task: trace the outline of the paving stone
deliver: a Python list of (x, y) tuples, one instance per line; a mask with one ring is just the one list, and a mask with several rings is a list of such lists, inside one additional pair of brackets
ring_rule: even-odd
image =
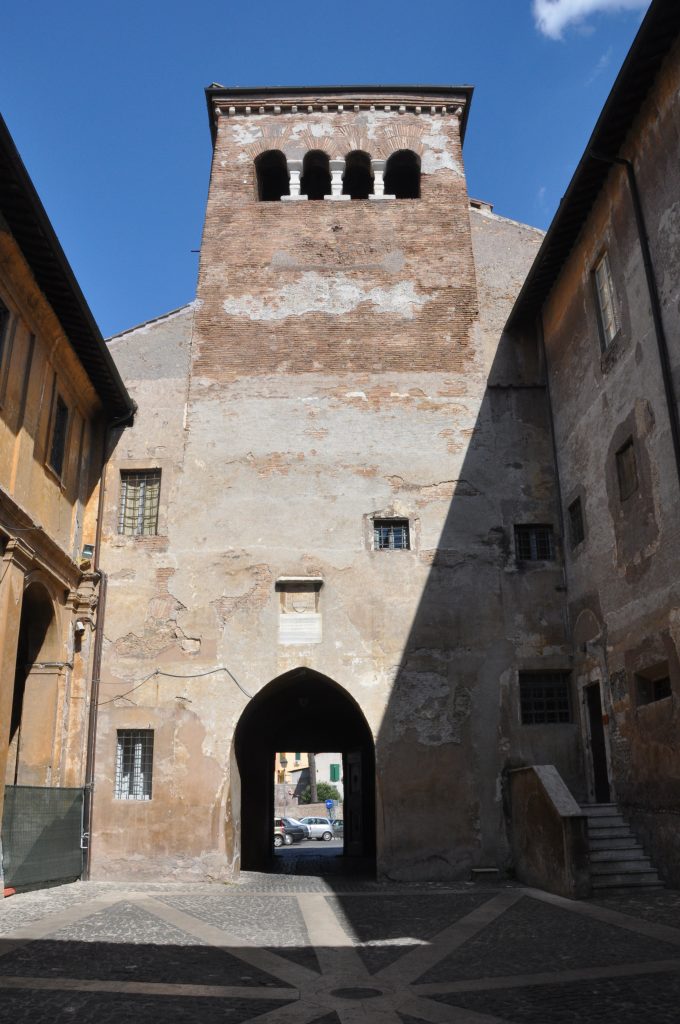
[(309, 938), (297, 900), (293, 897), (279, 896), (275, 901), (265, 894), (251, 894), (220, 891), (209, 895), (162, 895), (162, 902), (248, 941), (259, 945), (277, 954), (318, 972), (319, 966), (314, 950), (309, 944)]
[(0, 1020), (20, 1024), (119, 1024), (216, 1024), (243, 1024), (273, 1010), (287, 1005), (286, 1001), (266, 1000), (225, 1000), (214, 998), (131, 996), (107, 993), (54, 992), (36, 991), (22, 991), (3, 991), (0, 1006)]
[(369, 895), (342, 895), (329, 900), (340, 912), (350, 933), (357, 935), (359, 942), (368, 944), (358, 947), (358, 953), (370, 973), (374, 973), (394, 962), (411, 949), (426, 941), (488, 900), (489, 893), (470, 891), (465, 893), (428, 895), (388, 895), (376, 897)]
[(641, 1024), (677, 1024), (679, 1018), (680, 996), (680, 974), (674, 972), (625, 978), (606, 979), (548, 986), (533, 986), (480, 993), (470, 993), (435, 997), (438, 1002), (500, 1017), (514, 1024)]
[(419, 982), (438, 982), (456, 979), (508, 976), (646, 961), (674, 959), (680, 953), (677, 946), (628, 931), (525, 896), (474, 938), (423, 975)]
[(644, 892), (620, 895), (606, 898), (600, 897), (595, 901), (598, 905), (619, 911), (626, 914), (659, 924), (663, 924), (680, 929), (680, 892), (673, 890), (648, 890)]

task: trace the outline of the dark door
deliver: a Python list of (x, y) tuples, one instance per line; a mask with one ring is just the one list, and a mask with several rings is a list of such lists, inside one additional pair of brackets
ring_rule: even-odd
[(600, 690), (599, 684), (594, 684), (586, 687), (585, 691), (587, 704), (591, 752), (593, 768), (595, 799), (597, 803), (606, 803), (610, 801), (610, 790), (608, 778), (605, 740)]
[(360, 750), (346, 754), (346, 768), (344, 774), (344, 847), (345, 853), (356, 856), (362, 856), (364, 852), (363, 825), (362, 768), (362, 756)]

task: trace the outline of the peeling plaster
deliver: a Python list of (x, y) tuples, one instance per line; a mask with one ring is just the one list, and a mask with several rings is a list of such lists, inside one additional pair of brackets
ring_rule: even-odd
[(265, 298), (249, 294), (223, 300), (223, 309), (229, 315), (246, 317), (252, 321), (275, 321), (311, 313), (339, 316), (353, 311), (363, 303), (368, 302), (380, 313), (398, 315), (406, 319), (413, 319), (417, 310), (436, 297), (436, 292), (427, 296), (417, 293), (413, 281), (404, 281), (387, 288), (380, 287), (365, 289), (344, 274), (331, 277), (312, 272), (302, 274), (298, 280), (275, 291), (271, 290)]

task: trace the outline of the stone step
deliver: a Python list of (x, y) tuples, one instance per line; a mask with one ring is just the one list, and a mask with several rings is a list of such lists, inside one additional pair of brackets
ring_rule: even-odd
[(595, 863), (613, 861), (620, 861), (633, 862), (639, 860), (647, 860), (641, 847), (636, 844), (628, 849), (614, 848), (594, 850), (591, 845), (589, 857), (591, 864)]
[(610, 836), (599, 838), (589, 837), (589, 848), (591, 852), (605, 850), (612, 850), (641, 849), (640, 844), (632, 834), (619, 836)]
[(617, 805), (613, 803), (607, 804), (588, 804), (580, 805), (583, 812), (586, 816), (590, 817), (594, 816), (598, 817), (617, 816), (621, 813)]
[(613, 826), (598, 828), (588, 828), (588, 840), (614, 838), (628, 838), (632, 837), (632, 833), (630, 829), (626, 824), (619, 826)]
[(623, 874), (625, 873), (606, 875), (592, 876), (592, 884), (593, 890), (611, 889), (652, 888), (662, 888), (663, 884), (654, 870), (649, 872), (637, 874)]
[(651, 863), (648, 858), (643, 856), (633, 860), (625, 860), (621, 859), (606, 861), (591, 862), (591, 875), (597, 875), (623, 873), (629, 873), (636, 874), (648, 872), (653, 870)]
[(599, 817), (589, 817), (587, 820), (587, 826), (589, 831), (592, 829), (621, 827), (630, 828), (621, 814), (617, 816)]

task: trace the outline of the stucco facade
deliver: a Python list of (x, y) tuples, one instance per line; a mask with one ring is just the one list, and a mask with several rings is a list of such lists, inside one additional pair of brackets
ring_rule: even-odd
[[(568, 536), (571, 511), (579, 504), (584, 529), (565, 544), (570, 621), (574, 640), (574, 677), (585, 756), (585, 780), (590, 800), (616, 800), (634, 825), (663, 876), (677, 885), (680, 881), (680, 743), (679, 586), (678, 582), (680, 469), (673, 433), (677, 428), (680, 361), (679, 276), (680, 194), (680, 76), (679, 19), (676, 5), (655, 2), (623, 68), (513, 316), (513, 329), (529, 336), (528, 317), (541, 323), (552, 404), (557, 465)], [(607, 260), (612, 298), (604, 318), (596, 274)], [(561, 244), (566, 254), (558, 260), (553, 254)]]
[[(93, 872), (96, 877), (230, 877), (264, 859), (270, 845), (274, 751), (294, 748), (343, 750), (346, 823), (356, 853), (375, 854), (378, 875), (405, 879), (466, 877), (472, 865), (509, 865), (503, 808), (503, 772), (516, 764), (554, 762), (579, 796), (582, 774), (576, 724), (521, 725), (517, 672), (570, 668), (548, 404), (535, 349), (503, 334), (503, 325), (543, 236), (468, 200), (460, 137), (470, 90), (239, 90), (208, 89), (214, 152), (195, 303), (111, 340), (111, 351), (141, 411), (119, 440), (106, 479), (103, 558), (110, 584), (99, 715)], [(418, 199), (351, 199), (339, 195), (348, 153), (368, 154), (376, 192), (392, 152), (415, 153), (421, 170)], [(310, 151), (329, 157), (335, 194), (321, 201), (260, 201), (256, 160), (273, 149), (285, 156), (294, 193)], [(145, 469), (161, 471), (157, 536), (120, 535), (121, 473)], [(116, 747), (127, 730), (153, 731), (152, 799), (116, 799)], [(555, 529), (555, 558), (530, 564), (517, 558), (513, 530), (517, 523), (550, 523)], [(407, 549), (375, 549), (374, 530), (382, 522), (408, 525)]]
[[(96, 562), (99, 487), (108, 422), (131, 417), (132, 405), (75, 282), (57, 240), (5, 126), (0, 119), (0, 548), (3, 557), (0, 578), (0, 779), (0, 821), (6, 787), (81, 788), (85, 785), (92, 674), (100, 583)], [(11, 861), (14, 873), (24, 876), (21, 852), (9, 843), (3, 827), (5, 862)], [(50, 823), (35, 810), (33, 823), (35, 843)], [(81, 828), (78, 820), (73, 838), (77, 861), (80, 856)], [(25, 825), (19, 846), (30, 848), (30, 827)], [(11, 832), (16, 823), (9, 814), (2, 823)], [(55, 879), (50, 874), (30, 881)]]

